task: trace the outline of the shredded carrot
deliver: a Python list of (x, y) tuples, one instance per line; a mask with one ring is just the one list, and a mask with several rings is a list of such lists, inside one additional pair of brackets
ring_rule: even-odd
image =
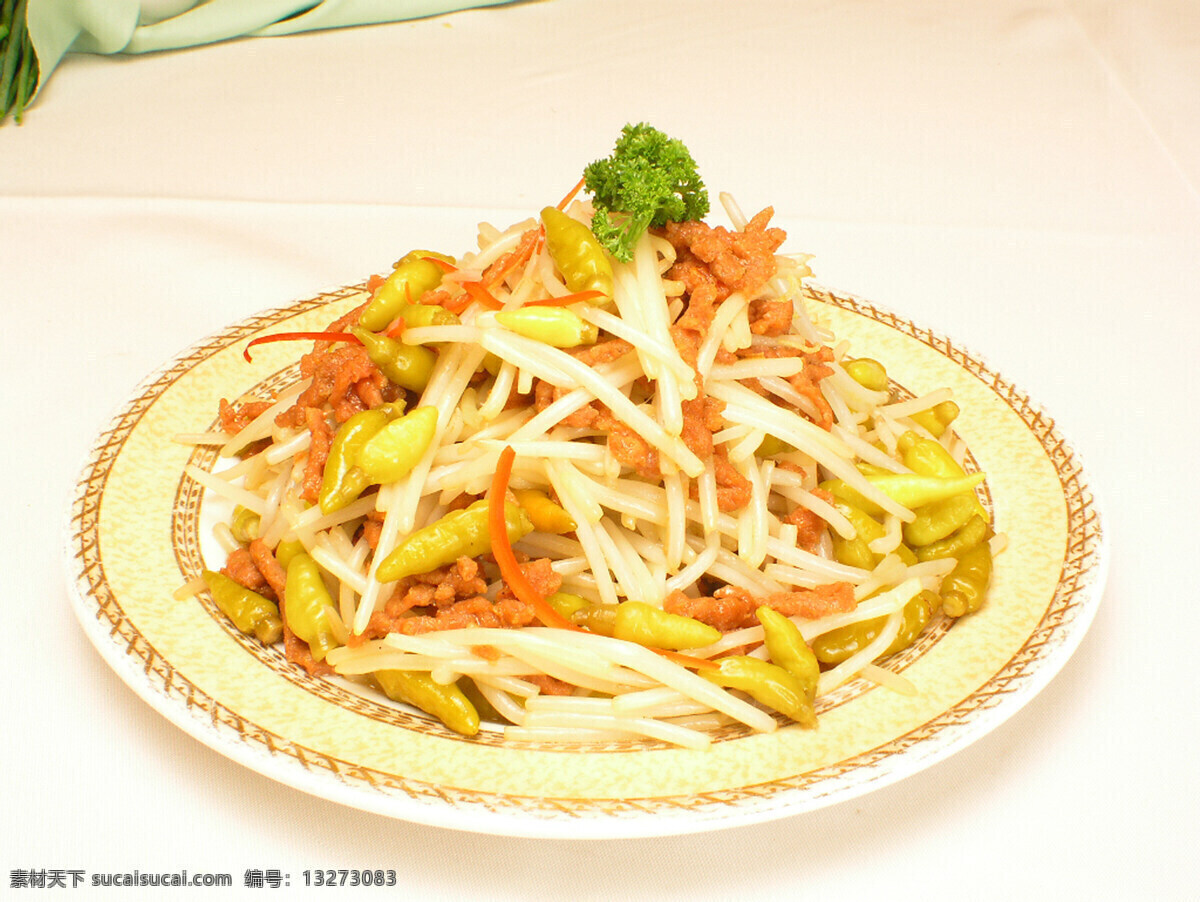
[(386, 280), (384, 277), (377, 274), (373, 274), (368, 279), (366, 286), (367, 292), (373, 296), (378, 289)]
[[(445, 298), (439, 302), (446, 310), (457, 315), (462, 314), (470, 303), (472, 299), (471, 295), (465, 292), (452, 297), (447, 294)], [(430, 297), (431, 292), (425, 296)]]
[[(488, 521), (492, 554), (498, 565), (503, 579), (519, 600), (532, 606), (538, 618), (547, 626), (583, 632), (588, 631), (560, 615), (533, 586), (520, 569), (507, 536), (504, 507), (506, 494), (516, 453), (511, 446), (506, 446), (501, 453), (488, 495)], [(660, 648), (650, 649), (682, 667), (693, 669), (716, 668), (717, 664), (708, 660)]]
[(549, 297), (526, 302), (526, 306), (563, 306), (582, 301), (587, 301), (606, 296), (603, 291), (596, 290), (588, 290), (557, 297)]
[(556, 208), (562, 212), (583, 187), (587, 178), (582, 176), (579, 181), (563, 199), (558, 204)]
[(497, 287), (513, 272), (528, 261), (536, 248), (542, 232), (542, 226), (539, 225), (523, 234), (516, 248), (511, 252), (501, 257), (489, 267), (483, 274), (482, 283), (490, 289)]
[(282, 332), (258, 337), (249, 342), (243, 352), (243, 356), (247, 362), (252, 362), (250, 349), (258, 345), (283, 341), (305, 340), (339, 342), (361, 344), (358, 338), (351, 333), (339, 332)]
[(532, 606), (539, 620), (546, 626), (576, 630), (580, 628), (557, 612), (526, 578), (517, 561), (508, 538), (505, 514), (505, 498), (515, 456), (512, 446), (506, 446), (501, 454), (488, 497), (488, 521), (492, 554), (500, 569), (502, 577), (519, 600)]
[(474, 300), (478, 301), (487, 307), (497, 310), (503, 309), (504, 304), (494, 297), (484, 284), (477, 282), (464, 282), (460, 285), (466, 293)]
[(696, 670), (703, 669), (719, 669), (719, 665), (713, 661), (664, 649), (652, 648), (662, 656), (683, 667)]

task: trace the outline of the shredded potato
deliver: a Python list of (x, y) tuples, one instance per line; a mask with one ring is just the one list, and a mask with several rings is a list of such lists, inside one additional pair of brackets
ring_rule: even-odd
[[(862, 634), (850, 652), (804, 684), (810, 707), (854, 677), (909, 693), (918, 688), (876, 664), (946, 619), (930, 608), (914, 635), (908, 625), (915, 602), (959, 577), (958, 554), (917, 562), (924, 549), (906, 544), (906, 531), (941, 501), (909, 500), (876, 477), (919, 477), (904, 460), (902, 434), (935, 441), (923, 418), (951, 398), (947, 388), (915, 398), (858, 384), (847, 372), (847, 346), (837, 343), (801, 290), (808, 257), (781, 255), (782, 231), (769, 226), (770, 209), (747, 219), (731, 196), (721, 195), (734, 229), (684, 222), (642, 234), (626, 264), (604, 255), (612, 274), (612, 297), (572, 299), (575, 287), (533, 221), (479, 229), (479, 248), (446, 265), (440, 285), (399, 309), (442, 304), (457, 315), (411, 327), (395, 320), (384, 333), (399, 347), (418, 349), (431, 364), (419, 389), (380, 377), (388, 369), (375, 353), (351, 355), (356, 371), (324, 366), (337, 341), (318, 341), (302, 362), (303, 381), (270, 402), (222, 406), (222, 420), (233, 430), (180, 436), (243, 459), (221, 475), (189, 467), (188, 476), (257, 517), (253, 558), (270, 563), (298, 553), (312, 557), (331, 595), (321, 612), (335, 645), (319, 663), (301, 636), (306, 613), (289, 580), (281, 599), (255, 579), (255, 591), (281, 603), (288, 658), (312, 671), (361, 680), (392, 672), (418, 675), (423, 689), (397, 699), (435, 713), (461, 733), (473, 732), (428, 698), (462, 700), (505, 728), (511, 741), (576, 742), (648, 739), (703, 750), (716, 726), (768, 732), (787, 722), (770, 693), (720, 676), (744, 655), (799, 681), (795, 666), (775, 661), (756, 611), (764, 605), (784, 612), (797, 627), (804, 655), (841, 629)], [(417, 407), (437, 410), (436, 429), (400, 478), (382, 485), (365, 482), (350, 502), (331, 512), (313, 503), (321, 475), (358, 465), (338, 443), (358, 411), (383, 410), (391, 423)], [(497, 468), (507, 462), (504, 485), (559, 511), (544, 526), (484, 540), (399, 579), (380, 580), (381, 564), (435, 534), (422, 548), (458, 541), (436, 530), (467, 519), (475, 502), (506, 503), (493, 497)], [(504, 326), (495, 310), (528, 311), (541, 299), (555, 303), (599, 335), (593, 344), (566, 347)], [(653, 609), (672, 630), (684, 619), (720, 638), (681, 650), (627, 633), (631, 601)], [(520, 574), (498, 570), (497, 542), (510, 543)], [(936, 443), (962, 457), (964, 446), (947, 423)], [(578, 223), (590, 220), (590, 206), (577, 200), (564, 209)], [(226, 525), (220, 536), (228, 552), (240, 547)], [(1004, 545), (989, 521), (986, 549)], [(353, 328), (358, 310), (330, 327)], [(193, 579), (181, 598), (201, 588)]]

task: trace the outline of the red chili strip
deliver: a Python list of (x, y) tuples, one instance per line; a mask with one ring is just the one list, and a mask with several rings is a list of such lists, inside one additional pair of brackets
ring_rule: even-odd
[(557, 297), (550, 297), (526, 302), (525, 306), (566, 306), (577, 302), (593, 300), (604, 296), (604, 292), (597, 290), (588, 290)]
[(508, 538), (505, 514), (505, 497), (516, 453), (511, 446), (506, 446), (502, 452), (494, 475), (488, 500), (488, 519), (491, 549), (504, 580), (519, 600), (532, 606), (539, 620), (546, 626), (580, 631), (581, 628), (559, 614), (526, 578), (517, 561)]
[(358, 338), (351, 333), (341, 332), (283, 332), (258, 337), (249, 342), (243, 352), (243, 356), (247, 362), (252, 362), (250, 349), (258, 345), (284, 341), (307, 340), (317, 341), (344, 342), (361, 344)]

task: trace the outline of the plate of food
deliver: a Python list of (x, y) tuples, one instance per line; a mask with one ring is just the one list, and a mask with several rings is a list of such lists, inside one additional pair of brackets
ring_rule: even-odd
[(789, 816), (860, 795), (931, 766), (1010, 718), (1056, 674), (1081, 640), (1100, 600), (1107, 554), (1100, 516), (1077, 453), (1031, 399), (962, 345), (880, 306), (813, 283), (806, 255), (789, 251), (769, 208), (749, 217), (721, 194), (728, 225), (707, 224), (708, 194), (684, 145), (643, 123), (625, 128), (611, 155), (588, 166), (575, 192), (514, 224), (478, 224), (470, 251), (409, 250), (385, 275), (258, 314), (199, 341), (147, 378), (101, 434), (76, 486), (66, 553), (77, 615), (87, 635), (122, 679), (169, 720), (226, 756), (292, 787), (355, 807), (425, 824), (504, 835), (603, 838), (695, 832)]

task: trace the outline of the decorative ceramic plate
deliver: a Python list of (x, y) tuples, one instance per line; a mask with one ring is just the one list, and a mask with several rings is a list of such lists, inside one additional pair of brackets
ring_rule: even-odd
[(351, 684), (311, 678), (273, 649), (243, 638), (205, 599), (174, 600), (173, 591), (223, 556), (208, 537), (213, 504), (183, 471), (189, 462), (212, 469), (217, 454), (177, 443), (172, 436), (205, 430), (215, 422), (217, 399), (281, 386), (295, 378), (295, 346), (265, 345), (250, 365), (241, 357), (248, 340), (267, 331), (319, 329), (364, 298), (358, 285), (251, 318), (196, 344), (146, 381), (101, 435), (77, 486), (67, 553), (79, 621), (120, 678), (168, 719), (217, 751), (286, 785), (345, 804), (420, 823), (506, 835), (590, 838), (664, 835), (713, 829), (792, 815), (850, 798), (913, 774), (971, 743), (1019, 710), (1051, 679), (1078, 645), (1100, 601), (1106, 558), (1099, 514), (1077, 457), (1050, 419), (1005, 378), (947, 339), (867, 303), (816, 288), (808, 289), (810, 310), (857, 350), (883, 360), (896, 383), (917, 395), (947, 385), (964, 411), (955, 425), (987, 479), (996, 526), (1009, 537), (984, 609), (953, 626), (932, 629), (889, 668), (902, 671), (918, 692), (910, 696), (857, 679), (821, 700), (817, 730), (786, 727), (765, 735), (727, 728), (702, 752), (635, 740), (566, 749), (507, 742), (497, 729), (466, 740), (422, 714), (355, 691)]

